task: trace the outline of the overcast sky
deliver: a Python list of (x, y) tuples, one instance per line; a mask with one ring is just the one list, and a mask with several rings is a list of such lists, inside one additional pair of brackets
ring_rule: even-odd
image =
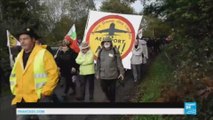
[[(143, 10), (142, 2), (141, 4), (140, 0), (135, 1), (132, 5), (131, 3), (131, 5), (137, 13), (141, 12), (142, 8)], [(105, 0), (94, 0), (96, 8), (99, 9), (102, 4), (102, 2)]]

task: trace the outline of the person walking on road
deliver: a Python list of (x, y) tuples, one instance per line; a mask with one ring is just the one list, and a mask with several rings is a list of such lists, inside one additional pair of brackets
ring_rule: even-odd
[(142, 61), (143, 57), (142, 46), (143, 45), (139, 44), (139, 38), (137, 38), (135, 42), (135, 45), (132, 51), (131, 64), (131, 69), (133, 74), (133, 78), (134, 82), (136, 82), (141, 79), (141, 69)]
[(64, 94), (65, 94), (64, 96), (65, 98), (68, 97), (69, 91), (71, 87), (72, 89), (72, 93), (69, 94), (71, 95), (75, 95), (76, 93), (76, 85), (73, 81), (72, 79), (73, 75), (77, 74), (77, 72), (79, 65), (75, 62), (76, 56), (77, 58), (77, 53), (74, 52), (69, 46), (70, 46), (70, 42), (68, 42), (64, 41), (62, 44), (61, 50), (58, 54), (58, 55), (56, 59), (58, 65), (60, 69), (61, 76), (65, 79), (65, 87)]
[(92, 101), (94, 97), (94, 76), (95, 72), (94, 63), (94, 55), (90, 49), (89, 45), (85, 42), (84, 41), (81, 45), (80, 50), (81, 48), (81, 50), (76, 60), (76, 63), (80, 65), (80, 95), (81, 93), (80, 97), (77, 97), (78, 100), (83, 100), (85, 99), (85, 95), (86, 85), (88, 82), (89, 86), (89, 100)]
[(141, 69), (141, 73), (143, 76), (146, 70), (146, 65), (148, 61), (149, 57), (149, 53), (147, 45), (147, 41), (143, 38), (141, 39), (140, 39), (138, 44), (140, 44), (142, 49), (142, 60)]
[(45, 49), (35, 44), (35, 33), (31, 32), (30, 28), (28, 28), (23, 32), (19, 34), (19, 40), (21, 44), (22, 48), (21, 52), (18, 55), (11, 74), (10, 77), (10, 85), (11, 91), (15, 97), (12, 102), (12, 104), (16, 104), (16, 103), (24, 101), (25, 102), (36, 102), (40, 99), (44, 98), (51, 95), (58, 81), (58, 71), (57, 66), (54, 59), (51, 54)]
[(124, 80), (124, 68), (121, 59), (120, 54), (117, 48), (115, 47), (113, 47), (112, 40), (110, 37), (106, 37), (101, 43), (102, 48), (99, 49), (98, 54), (96, 69), (96, 79), (99, 80), (100, 80), (101, 86), (101, 87), (107, 98), (107, 101), (111, 102), (115, 102), (116, 90), (116, 82), (118, 79), (123, 80)]
[[(18, 35), (18, 40), (20, 41), (22, 49), (20, 53), (18, 55), (12, 70), (10, 77), (10, 87), (11, 91), (14, 96), (14, 97), (12, 101), (12, 105), (22, 102), (26, 103), (31, 102), (47, 102), (49, 101), (48, 97), (53, 93), (53, 91), (57, 84), (58, 80), (59, 73), (57, 67), (57, 66), (53, 57), (47, 50), (35, 44), (35, 35), (29, 27), (22, 32)], [(18, 120), (27, 119), (26, 116), (22, 116), (17, 118)]]

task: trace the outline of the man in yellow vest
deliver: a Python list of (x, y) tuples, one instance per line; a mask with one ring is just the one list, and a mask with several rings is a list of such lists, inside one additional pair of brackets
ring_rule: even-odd
[(58, 69), (53, 57), (50, 52), (40, 46), (35, 44), (35, 36), (36, 34), (29, 28), (28, 27), (25, 31), (19, 34), (18, 38), (21, 44), (22, 48), (22, 50), (18, 55), (15, 62), (10, 78), (10, 86), (12, 94), (15, 96), (12, 102), (13, 105), (20, 102), (38, 102), (46, 98), (51, 95), (53, 91), (57, 84), (59, 75)]

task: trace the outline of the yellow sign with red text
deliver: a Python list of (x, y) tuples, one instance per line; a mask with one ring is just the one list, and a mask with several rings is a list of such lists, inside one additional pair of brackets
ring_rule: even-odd
[(98, 51), (101, 46), (101, 43), (105, 37), (110, 37), (112, 40), (113, 46), (117, 48), (119, 51), (121, 55), (122, 61), (124, 65), (124, 67), (129, 69), (130, 67), (130, 59), (132, 50), (135, 40), (136, 35), (142, 18), (142, 16), (112, 13), (100, 12), (94, 11), (90, 11), (89, 16), (89, 17), (85, 31), (84, 41), (85, 41), (89, 44), (91, 49), (95, 55), (95, 58), (97, 58)]
[(95, 56), (97, 56), (97, 52), (100, 46), (103, 39), (108, 36), (112, 38), (112, 42), (114, 47), (117, 47), (120, 53), (122, 58), (126, 57), (131, 50), (133, 45), (135, 36), (135, 32), (132, 25), (131, 25), (129, 21), (124, 18), (120, 16), (114, 15), (110, 15), (100, 19), (95, 23), (92, 26), (89, 31), (89, 33), (86, 40), (89, 42), (91, 49), (95, 54)]

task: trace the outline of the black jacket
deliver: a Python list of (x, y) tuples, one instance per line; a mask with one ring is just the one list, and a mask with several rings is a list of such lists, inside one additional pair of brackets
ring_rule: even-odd
[(71, 49), (69, 49), (69, 50), (65, 52), (61, 51), (59, 52), (57, 58), (56, 57), (56, 62), (58, 66), (60, 69), (61, 75), (64, 76), (71, 74), (71, 70), (73, 66), (77, 71), (79, 69), (79, 65), (75, 62), (75, 60), (77, 56), (77, 54)]

